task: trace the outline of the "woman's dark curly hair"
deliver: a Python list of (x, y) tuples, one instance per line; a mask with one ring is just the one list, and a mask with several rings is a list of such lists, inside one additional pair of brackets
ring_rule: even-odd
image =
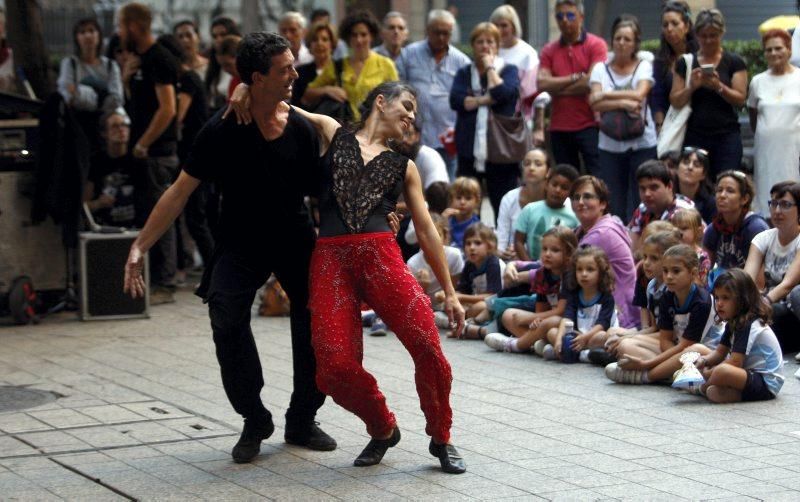
[(609, 294), (613, 292), (615, 285), (615, 276), (607, 255), (600, 247), (588, 245), (584, 245), (578, 247), (571, 259), (569, 271), (566, 275), (565, 280), (565, 286), (568, 291), (573, 292), (577, 292), (580, 288), (577, 281), (576, 274), (576, 270), (577, 262), (582, 258), (588, 257), (593, 258), (599, 270), (599, 278), (598, 291)]
[(339, 27), (339, 39), (344, 40), (349, 45), (352, 32), (354, 28), (357, 24), (364, 24), (374, 40), (378, 37), (380, 26), (376, 18), (371, 12), (364, 10), (358, 10), (353, 12), (343, 19)]

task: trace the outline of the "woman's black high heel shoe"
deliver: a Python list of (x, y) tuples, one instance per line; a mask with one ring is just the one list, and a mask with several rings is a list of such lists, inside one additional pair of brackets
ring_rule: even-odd
[(354, 461), (354, 466), (369, 466), (379, 464), (388, 449), (395, 446), (399, 443), (401, 436), (399, 428), (395, 427), (390, 437), (386, 439), (371, 439), (364, 449)]
[(466, 472), (466, 465), (463, 459), (454, 446), (450, 444), (436, 444), (432, 438), (429, 447), (429, 452), (435, 457), (439, 458), (442, 470), (447, 473), (456, 474), (460, 474)]

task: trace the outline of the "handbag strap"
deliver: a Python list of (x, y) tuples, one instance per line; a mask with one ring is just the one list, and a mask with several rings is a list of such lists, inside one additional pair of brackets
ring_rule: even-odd
[(690, 82), (693, 62), (694, 59), (692, 53), (687, 53), (682, 56), (686, 64), (685, 79), (685, 86), (688, 87)]
[[(619, 90), (619, 88), (616, 83), (610, 71), (609, 64), (604, 64), (606, 71), (608, 75), (611, 80), (613, 87), (614, 85), (614, 90)], [(631, 75), (631, 89), (633, 86), (633, 80), (638, 68), (642, 61), (640, 59)]]

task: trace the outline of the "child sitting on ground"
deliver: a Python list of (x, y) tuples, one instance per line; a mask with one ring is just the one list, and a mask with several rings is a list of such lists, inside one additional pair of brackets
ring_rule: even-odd
[[(628, 344), (627, 353), (639, 356), (645, 356), (656, 351), (659, 344), (657, 322), (661, 298), (666, 290), (663, 280), (662, 258), (667, 249), (680, 243), (678, 231), (674, 230), (651, 233), (644, 240), (641, 264), (644, 276), (649, 280), (646, 286), (641, 292), (638, 283), (633, 303), (641, 309), (641, 329), (611, 328), (608, 333), (608, 337), (605, 344), (605, 349), (611, 357), (603, 359), (602, 355), (595, 351), (590, 353), (590, 360), (604, 366), (614, 361), (608, 359), (617, 357), (619, 346), (623, 339), (631, 338)], [(643, 345), (649, 352), (640, 353), (635, 349)], [(656, 221), (647, 227), (653, 227)]]
[(606, 376), (617, 383), (642, 384), (669, 380), (682, 365), (677, 357), (691, 345), (702, 355), (706, 355), (716, 348), (720, 332), (714, 321), (713, 302), (707, 290), (697, 284), (699, 263), (695, 250), (688, 245), (680, 244), (667, 249), (662, 260), (664, 281), (668, 290), (662, 297), (658, 317), (659, 339), (658, 346), (646, 347), (633, 343), (637, 337), (622, 339), (617, 350), (618, 362), (609, 364), (605, 369)]
[[(466, 309), (466, 318), (472, 318), (485, 308), (484, 299), (502, 290), (502, 279), (504, 264), (495, 253), (497, 244), (496, 237), (492, 229), (482, 223), (478, 222), (469, 226), (464, 233), (464, 252), (467, 259), (456, 290), (458, 299)], [(436, 301), (444, 301), (444, 292), (439, 292), (435, 294)]]
[[(588, 355), (589, 349), (603, 346), (608, 328), (618, 326), (614, 299), (612, 295), (614, 287), (614, 275), (607, 256), (603, 250), (594, 246), (587, 246), (578, 249), (573, 256), (569, 273), (566, 277), (564, 287), (567, 302), (564, 315), (557, 327), (549, 329), (545, 338), (537, 341), (534, 345), (534, 352), (548, 360), (556, 359), (569, 360), (573, 358), (572, 354), (562, 351), (565, 335), (570, 334), (575, 336), (571, 339), (569, 350), (583, 362), (589, 362)], [(567, 333), (567, 320), (573, 323), (573, 333)]]
[(714, 285), (715, 308), (718, 317), (727, 323), (722, 338), (716, 350), (698, 359), (696, 366), (703, 371), (706, 383), (696, 389), (697, 393), (703, 394), (711, 401), (717, 403), (769, 400), (776, 397), (784, 382), (782, 373), (783, 357), (780, 345), (772, 329), (768, 326), (771, 309), (770, 305), (762, 300), (757, 287), (751, 277), (741, 269), (731, 269), (718, 276)]
[(681, 233), (681, 238), (682, 242), (694, 248), (698, 256), (699, 264), (698, 278), (701, 285), (707, 288), (708, 274), (710, 271), (711, 262), (708, 254), (702, 247), (702, 241), (704, 233), (704, 224), (700, 213), (694, 208), (684, 208), (679, 210), (673, 215), (672, 222)]
[(515, 223), (515, 248), (517, 256), (521, 261), (539, 260), (542, 234), (550, 228), (557, 225), (562, 225), (573, 229), (578, 226), (578, 221), (572, 209), (571, 204), (565, 204), (569, 195), (572, 184), (579, 176), (578, 171), (572, 166), (565, 164), (559, 164), (548, 171), (545, 189), (545, 199), (528, 204), (521, 212)]
[(468, 177), (458, 177), (450, 187), (449, 198), (449, 207), (443, 211), (442, 215), (448, 220), (451, 234), (451, 245), (464, 250), (464, 235), (467, 228), (479, 221), (478, 212), (480, 208), (481, 198), (481, 191), (479, 183), (476, 179)]
[[(426, 293), (431, 299), (437, 327), (444, 328), (450, 328), (448, 317), (443, 311), (444, 303), (436, 300), (436, 293), (441, 292), (442, 288), (425, 258), (421, 250), (408, 260), (407, 265)], [(460, 250), (445, 244), (444, 251), (452, 281), (457, 284), (464, 266), (464, 261)], [(448, 222), (444, 217), (436, 213), (431, 213), (431, 218), (444, 244), (450, 241)]]
[(535, 313), (515, 308), (510, 308), (501, 313), (495, 312), (501, 317), (503, 325), (514, 335), (510, 337), (500, 333), (484, 333), (487, 345), (498, 350), (510, 352), (521, 352), (522, 350), (517, 344), (519, 338), (532, 330), (542, 338), (549, 328), (557, 326), (565, 310), (567, 301), (560, 296), (561, 286), (561, 279), (577, 246), (577, 240), (571, 229), (561, 226), (556, 226), (545, 232), (542, 238), (541, 267), (534, 271), (530, 290), (535, 296)]

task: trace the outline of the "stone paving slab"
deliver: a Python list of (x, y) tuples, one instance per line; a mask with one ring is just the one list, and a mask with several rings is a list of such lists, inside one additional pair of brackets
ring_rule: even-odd
[(282, 443), (283, 414), (291, 393), (291, 351), (287, 318), (253, 318), (253, 331), (263, 359), (265, 386), (262, 397), (276, 419), (276, 434), (262, 444), (262, 454), (250, 465), (233, 464), (229, 453), (240, 432), (241, 420), (229, 406), (220, 382), (205, 306), (185, 291), (174, 305), (154, 307), (148, 320), (82, 323), (67, 314), (45, 320), (41, 325), (0, 329), (0, 385), (23, 385), (57, 394), (58, 399), (37, 407), (0, 413), (0, 498), (7, 500), (553, 500), (800, 500), (800, 383), (792, 376), (799, 366), (787, 356), (786, 383), (779, 398), (770, 402), (717, 406), (662, 386), (619, 386), (607, 381), (599, 368), (546, 362), (530, 356), (496, 353), (478, 342), (441, 339), (453, 369), (454, 440), (467, 460), (469, 471), (461, 476), (444, 475), (427, 451), (428, 437), (414, 386), (412, 361), (395, 337), (365, 338), (365, 367), (376, 376), (402, 428), (403, 442), (388, 452), (381, 466), (354, 468), (351, 462), (368, 440), (362, 423), (329, 400), (317, 416), (322, 425), (340, 444), (335, 452), (315, 452)]

